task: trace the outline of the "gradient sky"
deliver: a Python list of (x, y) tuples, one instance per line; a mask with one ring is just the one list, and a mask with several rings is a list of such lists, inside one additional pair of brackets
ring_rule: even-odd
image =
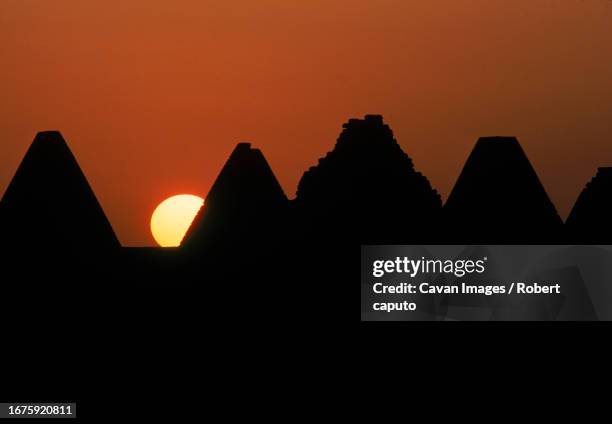
[(612, 165), (612, 0), (312, 0), (300, 2), (283, 0), (229, 0), (224, 2), (201, 0), (0, 0), (0, 194), (4, 191), (37, 130), (60, 129), (87, 176), (123, 245), (154, 245), (148, 226), (154, 207), (171, 194), (186, 193), (205, 195), (237, 141), (248, 141), (262, 149), (289, 197), (293, 199), (301, 173), (332, 147), (344, 121), (370, 113), (382, 113), (416, 166), (446, 198), (477, 138), (484, 135), (517, 135), (561, 215), (565, 218), (583, 185), (594, 175), (597, 166)]

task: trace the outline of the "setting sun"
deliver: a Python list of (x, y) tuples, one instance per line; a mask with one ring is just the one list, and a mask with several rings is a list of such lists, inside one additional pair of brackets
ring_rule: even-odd
[(151, 232), (156, 242), (163, 247), (174, 247), (179, 246), (188, 228), (203, 204), (204, 200), (197, 196), (185, 194), (170, 197), (158, 205), (151, 218)]

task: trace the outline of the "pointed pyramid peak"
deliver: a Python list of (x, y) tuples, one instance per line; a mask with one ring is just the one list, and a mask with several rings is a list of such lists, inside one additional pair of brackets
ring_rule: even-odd
[(229, 234), (241, 231), (250, 231), (256, 226), (268, 220), (277, 216), (287, 203), (287, 199), (283, 190), (263, 154), (259, 149), (252, 148), (250, 143), (238, 143), (220, 172), (205, 200), (204, 205), (197, 215), (186, 234), (182, 244), (189, 245), (209, 242), (222, 233), (229, 238)]
[(33, 141), (27, 151), (16, 174), (31, 174), (37, 173), (41, 175), (44, 173), (53, 175), (65, 167), (66, 172), (76, 168), (80, 169), (78, 164), (70, 148), (62, 135), (60, 131), (43, 131), (37, 133)]
[(57, 131), (45, 131), (37, 134), (16, 172), (0, 202), (0, 227), (12, 244), (34, 246), (41, 245), (78, 250), (82, 248), (103, 249), (119, 247), (119, 243), (93, 191), (61, 133)]
[(205, 202), (214, 201), (216, 197), (234, 197), (243, 201), (247, 201), (257, 194), (266, 198), (286, 199), (284, 192), (261, 151), (251, 147), (251, 143), (238, 143), (231, 154), (214, 183)]
[(241, 142), (237, 144), (233, 152), (246, 152), (251, 150), (252, 149), (251, 144), (250, 142)]
[(521, 145), (516, 137), (496, 135), (494, 136), (480, 137), (476, 142), (476, 146), (483, 148), (494, 148), (498, 149), (509, 148), (515, 148), (517, 147), (521, 149)]
[(63, 140), (63, 136), (59, 130), (44, 130), (46, 131), (42, 131), (38, 132), (36, 136), (34, 141), (35, 141), (39, 139), (49, 138), (53, 139), (54, 138), (58, 139), (58, 138)]
[(485, 137), (481, 137), (477, 140), (477, 144), (503, 143), (514, 144), (520, 145), (517, 138), (513, 136), (483, 136)]
[(488, 136), (486, 137), (480, 137), (476, 143), (473, 150), (473, 154), (482, 155), (486, 155), (489, 157), (497, 157), (501, 156), (512, 157), (516, 157), (521, 155), (525, 155), (521, 146), (517, 138), (509, 136)]
[(44, 139), (59, 139), (63, 140), (63, 136), (59, 130), (45, 130), (47, 131), (42, 131), (38, 132), (34, 140), (35, 143), (37, 141), (35, 140)]
[(541, 242), (554, 241), (548, 237), (558, 237), (562, 222), (524, 151), (515, 137), (484, 137), (479, 139), (467, 160), (444, 206), (451, 232), (465, 236), (472, 235), (477, 237), (481, 235), (491, 242), (521, 242), (526, 243), (536, 239)]
[(60, 147), (58, 146), (69, 148), (65, 140), (60, 131), (54, 130), (50, 131), (42, 131), (37, 133), (32, 143), (30, 148), (42, 148), (51, 146)]

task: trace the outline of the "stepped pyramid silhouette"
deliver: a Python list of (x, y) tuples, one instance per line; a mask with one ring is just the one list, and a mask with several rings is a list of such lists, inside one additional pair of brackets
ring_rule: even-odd
[(98, 251), (119, 248), (120, 244), (112, 228), (86, 178), (61, 134), (56, 131), (46, 131), (37, 134), (0, 202), (0, 229), (4, 244), (10, 244), (14, 251), (25, 248), (29, 256), (40, 249), (47, 254), (70, 251), (77, 252), (84, 249)]
[(399, 146), (390, 127), (383, 122), (383, 116), (366, 114), (365, 119), (351, 119), (345, 124), (333, 150), (307, 171), (300, 180), (295, 203), (307, 232), (310, 236), (365, 243), (413, 243), (419, 240), (434, 240), (436, 225), (427, 225), (438, 222), (441, 209), (440, 195), (433, 189), (425, 176), (415, 170), (411, 159)]
[(447, 228), (451, 237), (456, 237), (456, 241), (486, 243), (549, 243), (559, 239), (562, 228), (562, 222), (532, 166), (516, 138), (512, 137), (483, 137), (478, 140), (463, 169), (444, 207)]
[(250, 147), (250, 143), (239, 143), (231, 154), (212, 187), (202, 207), (185, 235), (181, 245), (190, 251), (195, 251), (213, 246), (217, 249), (224, 248), (233, 248), (253, 242), (263, 243), (273, 237), (277, 228), (284, 220), (287, 211), (288, 201), (281, 187), (261, 151)]
[(612, 238), (612, 168), (608, 167), (597, 168), (599, 169), (596, 174), (583, 190), (579, 196), (566, 222), (566, 225), (572, 241), (576, 242), (595, 243), (609, 243)]

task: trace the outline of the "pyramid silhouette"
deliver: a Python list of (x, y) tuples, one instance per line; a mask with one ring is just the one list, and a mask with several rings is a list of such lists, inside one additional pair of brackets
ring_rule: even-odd
[(438, 220), (441, 209), (440, 195), (433, 189), (425, 176), (415, 170), (411, 159), (401, 148), (394, 137), (393, 132), (380, 115), (366, 115), (364, 119), (351, 119), (345, 124), (333, 150), (320, 160), (317, 166), (311, 167), (300, 180), (295, 203), (307, 232), (320, 236), (345, 241), (356, 241), (362, 243), (412, 243), (418, 240), (434, 240), (436, 225), (428, 226)]
[(239, 143), (230, 156), (213, 185), (202, 207), (185, 235), (181, 245), (192, 251), (212, 246), (216, 249), (236, 247), (240, 244), (248, 244), (252, 242), (262, 242), (272, 237), (278, 225), (284, 220), (288, 204), (286, 196), (261, 151), (250, 147), (250, 143)]
[(566, 224), (569, 235), (573, 242), (596, 243), (608, 243), (612, 237), (612, 222), (610, 218), (612, 215), (612, 168), (608, 167), (597, 168), (599, 169), (596, 174), (583, 190), (579, 196), (567, 219)]
[(444, 207), (448, 233), (457, 241), (476, 243), (548, 243), (557, 240), (562, 229), (562, 222), (556, 210), (518, 141), (515, 137), (483, 137), (478, 140), (463, 169)]
[(4, 243), (9, 243), (16, 252), (20, 248), (26, 248), (29, 254), (45, 248), (47, 253), (71, 251), (117, 249), (120, 245), (112, 228), (86, 178), (61, 134), (56, 131), (46, 131), (37, 134), (0, 202), (0, 230)]

